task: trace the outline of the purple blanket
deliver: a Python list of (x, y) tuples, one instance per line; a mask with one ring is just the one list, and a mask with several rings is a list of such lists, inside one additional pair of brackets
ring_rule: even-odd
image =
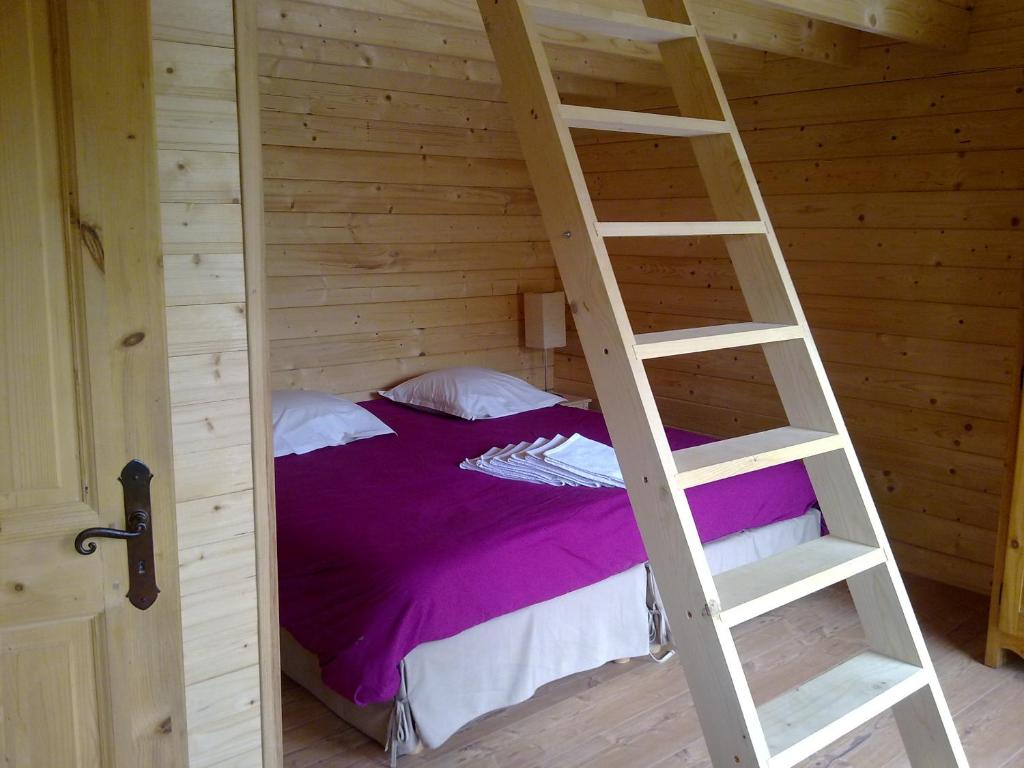
[[(473, 422), (418, 412), (383, 399), (363, 404), (398, 433), (275, 460), (276, 470), (281, 623), (301, 645), (318, 655), (325, 684), (359, 705), (388, 700), (398, 691), (398, 664), (418, 644), (448, 637), (488, 620), (592, 584), (646, 561), (646, 553), (625, 491), (613, 489), (557, 488), (494, 478), (458, 468), (461, 459), (478, 456), (492, 446), (575, 432), (608, 444), (609, 437), (600, 413), (558, 406), (504, 418)], [(691, 489), (687, 494), (703, 541), (804, 514), (814, 501), (814, 493), (801, 463), (793, 463)], [(669, 443), (676, 449), (709, 442), (710, 438), (670, 428)]]

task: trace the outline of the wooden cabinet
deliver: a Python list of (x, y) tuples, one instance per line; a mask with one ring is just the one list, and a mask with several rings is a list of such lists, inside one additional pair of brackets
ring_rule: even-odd
[(1005, 661), (1007, 651), (1013, 651), (1024, 658), (1024, 418), (1018, 433), (1010, 508), (1000, 527), (999, 543), (996, 557), (988, 639), (986, 654), (986, 663), (997, 667)]

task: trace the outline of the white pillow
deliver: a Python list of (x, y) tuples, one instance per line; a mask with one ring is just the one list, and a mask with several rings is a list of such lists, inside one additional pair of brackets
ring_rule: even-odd
[(543, 391), (514, 376), (483, 368), (463, 367), (445, 369), (424, 374), (379, 394), (393, 401), (424, 409), (437, 411), (469, 420), (496, 418), (551, 406), (564, 401), (563, 397)]
[(292, 390), (281, 390), (272, 392), (272, 411), (274, 456), (278, 457), (290, 454), (302, 454), (328, 446), (343, 445), (357, 440), (385, 434), (394, 434), (394, 431), (367, 410), (348, 400), (323, 392)]

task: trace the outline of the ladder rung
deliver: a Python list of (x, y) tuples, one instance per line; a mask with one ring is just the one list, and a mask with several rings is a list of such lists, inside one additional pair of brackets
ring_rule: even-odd
[(636, 351), (641, 360), (772, 343), (802, 338), (803, 332), (800, 326), (781, 324), (746, 322), (719, 326), (708, 326), (668, 331), (639, 334), (635, 336)]
[(714, 481), (841, 449), (845, 445), (840, 435), (789, 426), (718, 441), (680, 450), (672, 451), (678, 473), (677, 479), (681, 488), (688, 488)]
[(923, 668), (869, 651), (854, 657), (800, 686), (758, 707), (758, 713), (770, 752), (769, 768), (789, 768), (903, 700), (930, 682), (929, 675)]
[(530, 0), (529, 4), (533, 12), (534, 20), (539, 24), (573, 31), (634, 40), (639, 42), (658, 43), (696, 36), (692, 26), (601, 7), (572, 0)]
[(730, 124), (725, 121), (638, 112), (562, 104), (560, 108), (563, 118), (570, 127), (598, 130), (680, 137), (692, 137), (727, 133), (730, 129)]
[(727, 626), (732, 627), (837, 583), (883, 563), (886, 557), (881, 549), (828, 535), (769, 557), (719, 574), (715, 579), (720, 601), (720, 617)]
[(723, 221), (701, 222), (656, 222), (596, 222), (597, 234), (603, 237), (686, 237), (763, 234), (767, 231), (762, 221)]

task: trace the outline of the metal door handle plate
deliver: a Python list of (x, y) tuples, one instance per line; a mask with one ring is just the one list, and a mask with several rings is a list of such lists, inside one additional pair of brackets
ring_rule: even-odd
[(160, 591), (156, 583), (152, 539), (150, 485), (152, 474), (146, 465), (135, 459), (125, 465), (119, 477), (123, 489), (125, 522), (125, 530), (106, 527), (94, 527), (83, 530), (76, 536), (74, 544), (76, 551), (83, 555), (93, 554), (97, 549), (96, 543), (88, 540), (94, 538), (107, 538), (127, 541), (129, 588), (127, 596), (132, 605), (142, 610), (149, 608), (155, 601)]

